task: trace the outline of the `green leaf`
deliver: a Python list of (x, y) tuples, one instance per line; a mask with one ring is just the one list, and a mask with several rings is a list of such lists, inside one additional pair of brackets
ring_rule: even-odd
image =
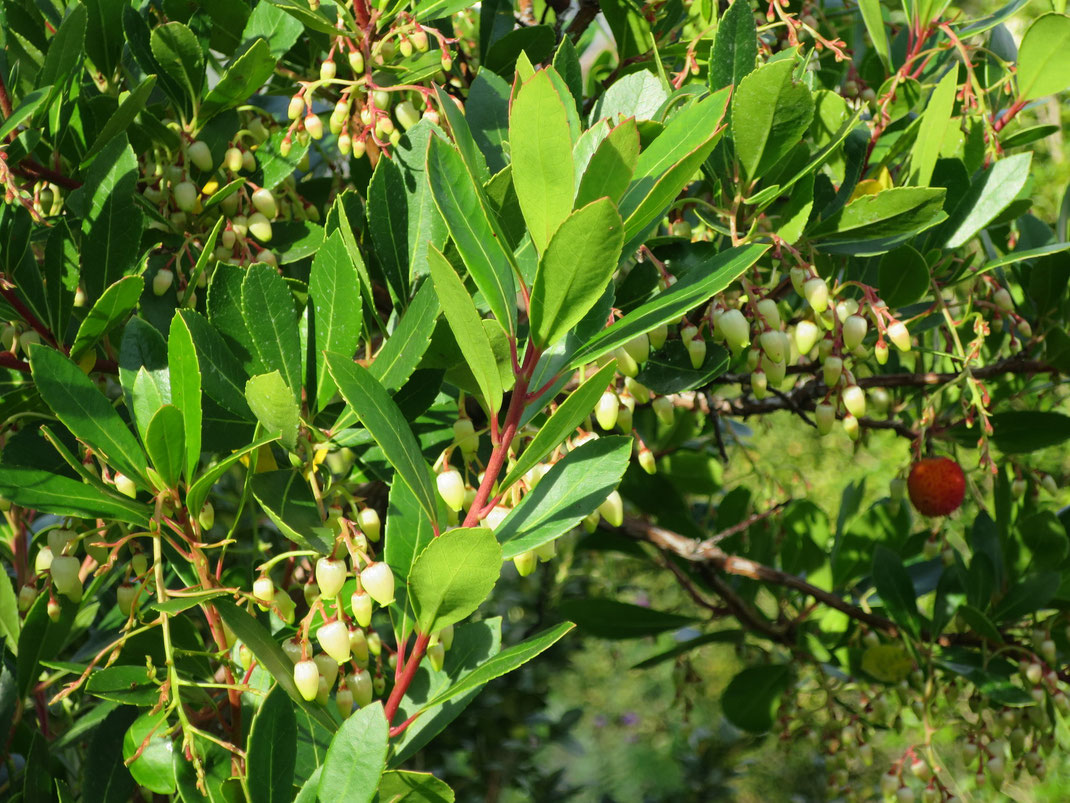
[(1070, 416), (1050, 411), (1030, 411), (1024, 410), (997, 413), (991, 416), (995, 443), (1000, 450), (1008, 454), (1026, 453), (1058, 445), (1070, 438)]
[(431, 542), (417, 557), (413, 563), (408, 580), (409, 599), (416, 617), (416, 624), (420, 633), (431, 633), (449, 625), (459, 622), (474, 612), (489, 596), (501, 572), (502, 551), (491, 529), (480, 527), (451, 529)]
[(510, 672), (526, 663), (549, 648), (576, 626), (570, 622), (562, 622), (524, 641), (498, 653), (471, 672), (461, 677), (457, 682), (425, 704), (421, 710), (427, 710), (487, 683)]
[(91, 166), (82, 191), (87, 203), (87, 211), (82, 223), (83, 239), (81, 245), (81, 254), (92, 255), (92, 259), (83, 261), (82, 278), (87, 299), (96, 299), (111, 285), (133, 269), (141, 250), (142, 214), (133, 201), (138, 173), (136, 157), (125, 135), (118, 135), (103, 147)]
[(512, 253), (507, 249), (504, 236), (493, 220), (486, 200), (455, 148), (437, 137), (431, 137), (428, 154), (428, 178), (434, 200), (466, 267), (494, 315), (507, 331), (514, 332), (516, 325), (516, 304), (513, 274), (517, 269)]
[(247, 50), (231, 62), (217, 84), (208, 93), (198, 112), (198, 121), (203, 124), (216, 114), (245, 102), (269, 79), (274, 71), (277, 59), (272, 55), (270, 45), (264, 39), (257, 39)]
[(400, 168), (392, 159), (381, 159), (376, 165), (369, 184), (367, 202), (368, 228), (375, 246), (375, 254), (383, 271), (392, 296), (398, 303), (404, 303), (408, 298), (409, 254), (408, 229), (409, 212), (405, 185)]
[(213, 485), (235, 464), (245, 456), (278, 439), (278, 435), (274, 435), (256, 440), (232, 454), (224, 458), (206, 470), (190, 487), (186, 497), (188, 509), (196, 515), (201, 509)]
[(440, 304), (458, 345), (481, 391), (486, 408), (490, 415), (496, 415), (501, 406), (503, 391), (496, 358), (491, 343), (475, 305), (465, 286), (445, 257), (434, 247), (429, 252), (429, 263), (431, 275)]
[(345, 354), (354, 352), (359, 345), (362, 328), (362, 309), (359, 274), (349, 257), (341, 234), (336, 231), (329, 235), (313, 260), (309, 282), (309, 307), (314, 325), (316, 364), (316, 409), (321, 410), (329, 403), (337, 390), (324, 362), (323, 352), (328, 351)]
[(164, 405), (158, 410), (149, 423), (145, 445), (154, 467), (169, 488), (173, 488), (177, 485), (187, 460), (184, 430), (184, 417), (179, 408), (173, 405)]
[(107, 462), (132, 479), (148, 487), (146, 458), (137, 441), (108, 400), (91, 380), (69, 359), (56, 350), (43, 346), (32, 348), (30, 359), (33, 378), (42, 397), (63, 424), (78, 438), (93, 447)]
[(15, 505), (63, 516), (112, 519), (146, 527), (152, 513), (151, 509), (130, 499), (105, 493), (82, 481), (55, 474), (51, 471), (19, 466), (0, 465), (0, 494)]
[(425, 281), (420, 287), (393, 333), (377, 354), (369, 369), (373, 377), (381, 383), (386, 390), (392, 392), (403, 386), (418, 365), (428, 346), (438, 317), (440, 308), (433, 282)]
[(929, 290), (930, 274), (926, 260), (919, 252), (909, 245), (904, 245), (883, 255), (880, 261), (878, 285), (881, 298), (893, 309), (903, 307), (920, 299)]
[(97, 135), (93, 143), (82, 160), (81, 167), (85, 168), (112, 138), (125, 132), (130, 126), (144, 107), (156, 84), (156, 75), (148, 75), (121, 101), (117, 109), (109, 118)]
[(503, 492), (554, 449), (590, 415), (615, 374), (616, 362), (611, 361), (585, 381), (560, 404), (539, 430), (499, 486), (499, 492)]
[(336, 724), (321, 706), (304, 700), (297, 689), (293, 679), (293, 664), (263, 625), (247, 612), (239, 608), (229, 600), (219, 599), (212, 602), (224, 622), (241, 642), (247, 646), (259, 663), (276, 681), (297, 705), (311, 718), (331, 732), (336, 731)]
[(274, 5), (282, 9), (299, 21), (307, 28), (328, 35), (337, 35), (335, 6), (319, 7), (315, 10), (311, 10), (309, 5), (298, 0), (268, 0)]
[(431, 520), (424, 514), (417, 499), (405, 483), (398, 482), (392, 484), (389, 491), (383, 559), (387, 562), (396, 579), (395, 602), (392, 607), (400, 621), (399, 627), (395, 621), (396, 628), (406, 639), (411, 631), (412, 623), (409, 612), (407, 582), (415, 558), (435, 539)]
[(185, 459), (185, 475), (188, 483), (196, 474), (200, 460), (202, 421), (201, 376), (200, 362), (189, 325), (189, 320), (177, 313), (172, 320), (167, 346), (170, 383), (170, 399), (181, 413), (184, 422), (186, 454)]
[(439, 106), (443, 112), (462, 162), (470, 175), (478, 185), (483, 186), (490, 177), (488, 168), (485, 160), (477, 145), (467, 119), (460, 109), (442, 89), (436, 86), (435, 91)]
[(456, 800), (453, 790), (444, 782), (429, 773), (395, 770), (385, 771), (379, 784), (378, 797), (379, 803), (452, 803)]
[(886, 73), (891, 73), (892, 65), (889, 45), (879, 0), (860, 0), (859, 5), (865, 27), (868, 34), (874, 50), (879, 57)]
[(176, 615), (197, 606), (202, 605), (211, 600), (226, 596), (228, 592), (218, 589), (207, 591), (202, 591), (180, 597), (173, 597), (164, 602), (150, 602), (144, 608), (166, 613), (170, 615)]
[(648, 332), (661, 324), (675, 321), (690, 310), (704, 303), (727, 287), (760, 258), (769, 246), (753, 244), (731, 248), (716, 255), (705, 264), (694, 268), (668, 289), (589, 339), (571, 358), (569, 366), (576, 367), (596, 359), (641, 334)]
[(190, 110), (198, 103), (204, 82), (204, 59), (197, 38), (187, 26), (179, 22), (167, 22), (152, 29), (150, 43), (152, 54), (162, 70), (186, 93)]
[(23, 122), (34, 115), (38, 108), (48, 99), (52, 87), (46, 86), (37, 89), (25, 95), (18, 107), (14, 109), (11, 115), (6, 118), (0, 126), (0, 140), (6, 141), (7, 137)]
[(620, 216), (611, 199), (602, 198), (571, 213), (554, 233), (540, 258), (531, 294), (529, 309), (532, 341), (544, 349), (567, 335), (584, 317), (603, 294), (617, 266), (623, 244), (623, 228)]
[(240, 41), (247, 42), (255, 38), (263, 38), (269, 45), (271, 56), (279, 61), (303, 33), (304, 29), (300, 22), (277, 7), (269, 3), (256, 3), (253, 8), (240, 37)]
[(571, 212), (575, 184), (571, 137), (565, 105), (566, 98), (561, 96), (550, 77), (549, 70), (541, 70), (519, 88), (513, 100), (509, 120), (509, 139), (513, 170), (513, 181), (521, 208), (535, 247), (540, 254), (546, 250), (554, 233)]
[(656, 635), (663, 632), (677, 630), (695, 622), (695, 617), (678, 615), (610, 599), (586, 598), (568, 600), (557, 606), (558, 613), (570, 620), (574, 620), (578, 627), (593, 636), (606, 639), (628, 639)]
[(277, 684), (264, 699), (253, 720), (248, 740), (247, 763), (247, 781), (251, 803), (291, 803), (293, 796), (294, 775), (297, 745), (297, 722), (291, 701), (282, 687)]
[(300, 408), (292, 393), (277, 370), (270, 373), (252, 377), (247, 381), (245, 391), (246, 398), (252, 411), (266, 431), (280, 433), (280, 441), (284, 447), (291, 451), (295, 449), (300, 421)]
[(668, 97), (665, 87), (659, 78), (647, 70), (639, 70), (622, 77), (613, 83), (597, 101), (592, 120), (607, 118), (615, 123), (619, 117), (634, 117), (640, 121), (654, 119)]
[(446, 225), (435, 205), (427, 178), (426, 166), (429, 138), (440, 134), (438, 128), (429, 120), (422, 119), (405, 133), (394, 150), (393, 160), (401, 170), (407, 202), (408, 254), (407, 258), (408, 272), (406, 284), (411, 286), (417, 278), (426, 275), (429, 270), (427, 264), (429, 247), (444, 248), (448, 235)]
[(1050, 13), (1041, 15), (1026, 30), (1018, 50), (1017, 77), (1019, 97), (1023, 100), (1033, 100), (1060, 92), (1070, 87), (1070, 17), (1063, 14)]
[(1002, 159), (975, 175), (965, 196), (954, 206), (944, 230), (949, 233), (943, 246), (954, 250), (969, 241), (986, 226), (1016, 198), (1029, 177), (1032, 153), (1025, 152)]
[(60, 617), (54, 622), (47, 614), (49, 594), (39, 594), (27, 613), (23, 623), (16, 652), (16, 685), (19, 697), (25, 697), (39, 679), (42, 662), (51, 660), (57, 657), (70, 632), (78, 609), (77, 605), (64, 599), (60, 603)]
[(144, 279), (139, 276), (128, 276), (110, 285), (95, 302), (80, 325), (70, 351), (70, 358), (77, 362), (79, 358), (91, 349), (108, 333), (125, 320), (136, 307), (144, 288)]
[(12, 587), (12, 582), (5, 571), (0, 579), (0, 635), (6, 642), (13, 655), (17, 657), (19, 636), (22, 624), (18, 607), (18, 602), (16, 594)]
[(72, 7), (50, 41), (46, 58), (37, 79), (39, 85), (52, 87), (52, 95), (56, 95), (72, 76), (83, 61), (87, 24), (87, 9), (83, 4), (77, 4)]
[(554, 464), (533, 489), (526, 494), (495, 530), (495, 535), (502, 546), (503, 558), (507, 560), (555, 539), (579, 524), (581, 520), (598, 508), (618, 485), (630, 461), (633, 439), (627, 436), (606, 436), (585, 443)]
[(898, 187), (884, 190), (876, 194), (862, 196), (851, 202), (833, 216), (817, 224), (810, 232), (811, 239), (818, 243), (821, 250), (828, 252), (867, 255), (883, 253), (942, 221), (945, 188)]
[(814, 115), (814, 100), (805, 84), (793, 82), (794, 60), (785, 59), (766, 64), (742, 79), (732, 100), (732, 135), (736, 155), (746, 175), (752, 180), (764, 175), (794, 148), (809, 127)]
[(91, 732), (84, 765), (83, 803), (126, 803), (136, 791), (136, 785), (128, 770), (123, 763), (122, 746), (124, 734), (137, 716), (137, 709), (129, 706), (107, 708), (113, 704), (104, 703), (94, 707), (94, 711), (104, 710), (108, 712), (103, 721)]
[(660, 350), (651, 354), (636, 377), (637, 381), (656, 393), (661, 394), (680, 393), (705, 386), (728, 369), (730, 361), (730, 355), (722, 346), (708, 342), (704, 362), (696, 370), (692, 365), (687, 347), (679, 340), (671, 340)]
[(735, 0), (723, 15), (718, 23), (709, 61), (709, 86), (713, 91), (732, 86), (738, 86), (741, 80), (754, 70), (757, 57), (757, 35), (753, 11), (749, 0)]
[(145, 666), (125, 666), (121, 665), (106, 668), (92, 673), (86, 683), (85, 688), (86, 692), (102, 699), (128, 705), (143, 706), (153, 706), (160, 700), (160, 688), (153, 680)]
[(300, 341), (293, 297), (285, 281), (276, 269), (264, 264), (255, 264), (247, 268), (242, 284), (241, 303), (243, 317), (259, 359), (261, 374), (277, 369), (296, 399), (300, 399), (302, 386)]
[(732, 679), (722, 694), (721, 705), (725, 718), (734, 725), (742, 730), (754, 733), (765, 733), (773, 727), (775, 709), (780, 696), (788, 687), (790, 680), (790, 668), (786, 665), (765, 665), (745, 668)]
[(269, 517), (286, 537), (305, 548), (311, 549), (326, 555), (332, 548), (324, 536), (328, 531), (319, 513), (316, 501), (305, 479), (298, 470), (282, 469), (253, 474), (251, 485), (252, 493)]
[(369, 803), (373, 800), (386, 764), (389, 724), (386, 719), (382, 704), (378, 702), (360, 709), (345, 721), (332, 739), (321, 774), (318, 790), (318, 796), (321, 803), (337, 803), (344, 801), (355, 803)]
[(958, 77), (958, 70), (949, 70), (933, 90), (926, 108), (910, 155), (910, 170), (904, 183), (923, 187), (929, 185), (934, 168), (945, 139), (945, 134), (950, 124)]
[(402, 413), (383, 387), (370, 373), (347, 357), (336, 354), (327, 354), (327, 365), (344, 399), (382, 450), (387, 460), (397, 472), (399, 478), (413, 491), (429, 518), (434, 520), (436, 516), (435, 494), (427, 465), (423, 458), (419, 445)]
[(637, 161), (634, 178), (619, 203), (619, 210), (625, 222), (625, 251), (652, 224), (661, 219), (666, 209), (693, 179), (702, 162), (707, 158), (721, 137), (720, 123), (727, 109), (730, 92), (725, 88), (674, 115), (659, 136), (641, 152)]
[(244, 384), (247, 377), (240, 363), (227, 346), (219, 332), (202, 316), (194, 310), (184, 309), (177, 311), (192, 338), (196, 351), (204, 393), (223, 408), (240, 417), (250, 421), (254, 418), (244, 397)]
[(1022, 580), (1011, 588), (993, 613), (993, 618), (999, 621), (1014, 622), (1045, 607), (1052, 601), (1059, 590), (1061, 579), (1060, 573), (1055, 571), (1046, 571), (1024, 576)]
[(918, 612), (913, 585), (898, 555), (884, 546), (878, 545), (874, 548), (872, 571), (874, 585), (884, 607), (892, 620), (915, 636), (918, 632)]
[(132, 776), (139, 785), (157, 794), (168, 795), (175, 791), (176, 782), (172, 754), (175, 746), (167, 733), (167, 711), (145, 712), (137, 718), (127, 731), (123, 740), (123, 755)]
[(1052, 124), (1029, 126), (1013, 131), (1008, 131), (1000, 137), (1000, 146), (1004, 150), (1020, 147), (1044, 139), (1061, 131), (1060, 126)]
[(600, 198), (608, 198), (615, 203), (621, 200), (635, 173), (639, 154), (640, 138), (638, 128), (634, 119), (629, 118), (614, 127), (597, 146), (587, 163), (579, 180), (574, 206), (578, 209)]

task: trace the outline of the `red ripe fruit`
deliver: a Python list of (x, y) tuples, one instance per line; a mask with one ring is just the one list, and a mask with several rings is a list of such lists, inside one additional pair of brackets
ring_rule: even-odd
[(957, 462), (946, 457), (925, 458), (913, 464), (908, 479), (908, 491), (911, 502), (917, 511), (926, 516), (940, 516), (950, 514), (962, 504), (965, 494), (965, 479), (963, 471)]

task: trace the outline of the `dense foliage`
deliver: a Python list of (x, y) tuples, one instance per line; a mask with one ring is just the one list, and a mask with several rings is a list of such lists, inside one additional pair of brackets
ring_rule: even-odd
[[(1023, 0), (973, 19), (938, 4), (685, 3), (420, 2), (5, 0), (0, 5), (0, 293), (4, 324), (0, 357), (0, 486), (5, 516), (0, 583), (2, 788), (7, 799), (121, 801), (140, 791), (188, 800), (454, 800), (443, 779), (412, 769), (486, 685), (578, 634), (616, 640), (689, 633), (639, 668), (680, 661), (708, 644), (734, 644), (746, 663), (720, 699), (733, 726), (821, 752), (830, 797), (950, 800), (1016, 778), (1040, 778), (1066, 730), (1070, 517), (1058, 512), (1062, 444), (1070, 438), (1062, 376), (1070, 370), (1070, 197), (1036, 179), (1030, 147), (1061, 129), (1039, 117), (1047, 98), (1070, 89), (1070, 20), (1062, 7), (1024, 19)], [(912, 457), (873, 505), (851, 484), (834, 521), (815, 500), (786, 497), (759, 469), (726, 482), (726, 463), (749, 458), (746, 418), (770, 415), (864, 449), (880, 430), (907, 441)], [(598, 581), (591, 558), (634, 561), (678, 585), (689, 603), (670, 607)], [(549, 572), (532, 633), (485, 614), (501, 578)], [(905, 738), (905, 750), (869, 771), (882, 732)], [(1032, 197), (1060, 209), (1054, 220), (1032, 214)], [(938, 734), (950, 724), (961, 741), (952, 755)]]

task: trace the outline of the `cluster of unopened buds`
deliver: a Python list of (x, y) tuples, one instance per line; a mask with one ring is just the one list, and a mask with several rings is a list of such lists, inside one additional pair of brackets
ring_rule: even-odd
[[(327, 56), (321, 63), (317, 79), (302, 82), (299, 90), (290, 99), (287, 110), (290, 125), (280, 147), (281, 154), (288, 155), (295, 139), (302, 144), (323, 138), (325, 131), (323, 120), (313, 107), (313, 98), (318, 91), (331, 107), (327, 130), (337, 138), (336, 145), (342, 155), (360, 158), (367, 154), (374, 162), (379, 151), (399, 143), (402, 133), (425, 117), (437, 123), (439, 118), (431, 103), (431, 88), (423, 85), (380, 86), (374, 82), (372, 69), (393, 61), (397, 55), (406, 58), (429, 51), (431, 36), (436, 39), (440, 48), (440, 71), (436, 78), (445, 84), (452, 65), (448, 39), (435, 29), (423, 27), (411, 19), (403, 18), (386, 33), (370, 41), (363, 39), (358, 41), (342, 36), (336, 37)], [(340, 74), (338, 59), (342, 54), (349, 74)]]
[[(179, 278), (179, 289), (184, 291), (198, 257), (188, 248), (191, 243), (202, 247), (220, 216), (227, 220), (215, 242), (210, 267), (218, 260), (237, 265), (247, 265), (258, 261), (277, 267), (277, 256), (267, 247), (273, 236), (272, 222), (277, 219), (319, 220), (318, 209), (298, 196), (293, 176), (288, 177), (274, 190), (255, 185), (250, 179), (257, 169), (256, 152), (270, 134), (258, 115), (253, 114), (246, 125), (221, 152), (215, 153), (205, 141), (184, 136), (177, 153), (159, 151), (144, 158), (142, 165), (143, 196), (159, 211), (158, 219), (150, 221), (149, 226), (182, 234), (186, 239), (171, 261), (154, 275), (152, 287), (155, 295), (164, 295)], [(210, 278), (210, 268), (197, 276), (198, 287), (204, 287)], [(189, 306), (195, 304), (195, 297), (191, 291), (185, 297)], [(188, 263), (185, 274), (181, 270), (184, 261)]]

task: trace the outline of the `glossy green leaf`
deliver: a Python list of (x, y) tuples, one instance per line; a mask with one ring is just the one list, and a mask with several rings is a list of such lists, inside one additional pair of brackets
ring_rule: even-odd
[(410, 245), (408, 239), (409, 210), (404, 180), (399, 166), (391, 159), (380, 159), (376, 165), (368, 189), (367, 207), (368, 215), (368, 228), (375, 246), (375, 253), (393, 297), (403, 304), (408, 298), (409, 256)]
[(30, 359), (33, 378), (42, 397), (63, 424), (77, 437), (93, 447), (110, 464), (132, 479), (147, 487), (147, 460), (137, 441), (108, 400), (93, 382), (70, 359), (53, 349), (43, 346), (32, 348)]
[(19, 466), (0, 465), (0, 494), (15, 505), (61, 515), (83, 518), (109, 518), (146, 527), (152, 513), (151, 509), (132, 500), (105, 493), (81, 481), (45, 470)]
[(18, 106), (13, 111), (0, 125), (0, 140), (6, 140), (9, 134), (14, 131), (22, 123), (34, 115), (39, 107), (48, 99), (52, 87), (46, 86), (37, 89), (25, 95)]
[(497, 363), (491, 343), (475, 305), (465, 286), (445, 257), (436, 248), (429, 249), (429, 263), (431, 275), (440, 305), (454, 335), (456, 341), (482, 393), (486, 408), (491, 415), (496, 415), (501, 406), (502, 398), (502, 385)]
[(492, 220), (489, 208), (480, 188), (465, 167), (457, 150), (437, 137), (431, 137), (428, 154), (428, 178), (434, 200), (466, 267), (496, 318), (509, 331), (514, 331), (516, 323), (516, 304), (513, 274), (517, 269), (512, 253), (508, 249), (499, 228)]
[(466, 116), (443, 90), (443, 88), (435, 86), (435, 93), (438, 104), (442, 110), (462, 163), (478, 185), (482, 186), (490, 177), (486, 162), (477, 144)]
[(654, 119), (668, 97), (665, 87), (659, 78), (647, 70), (639, 70), (622, 77), (613, 83), (597, 101), (592, 119), (607, 118), (614, 123), (621, 117), (633, 117), (641, 121)]
[(69, 79), (77, 76), (76, 68), (80, 67), (84, 59), (84, 50), (87, 26), (87, 9), (83, 4), (77, 4), (71, 8), (51, 39), (44, 63), (37, 77), (38, 84), (52, 86), (52, 94), (56, 95)]
[(552, 646), (576, 626), (570, 622), (562, 622), (520, 643), (500, 652), (471, 672), (463, 676), (454, 684), (426, 704), (424, 710), (431, 708), (466, 692), (479, 687), (523, 665)]
[(370, 373), (389, 391), (393, 392), (402, 386), (415, 370), (427, 348), (439, 314), (440, 307), (433, 283), (426, 280), (420, 287), (395, 330), (377, 354), (369, 369)]
[(788, 687), (790, 680), (790, 669), (787, 665), (776, 664), (748, 667), (737, 674), (729, 683), (721, 696), (721, 707), (726, 719), (742, 730), (754, 733), (765, 733), (773, 727), (774, 715), (779, 698)]
[(103, 721), (90, 735), (84, 769), (83, 803), (127, 803), (136, 790), (136, 784), (123, 762), (122, 744), (125, 733), (137, 715), (137, 709), (130, 706), (108, 709), (108, 702), (93, 709), (109, 711)]
[(406, 483), (416, 496), (428, 517), (434, 519), (436, 515), (435, 495), (427, 465), (423, 458), (419, 445), (407, 421), (381, 384), (370, 373), (347, 357), (328, 353), (326, 361), (343, 397), (382, 450), (388, 462), (394, 467), (400, 480)]
[(480, 527), (451, 529), (432, 541), (416, 558), (409, 573), (408, 584), (409, 599), (416, 617), (417, 629), (422, 633), (430, 633), (461, 621), (474, 612), (489, 596), (501, 572), (502, 551), (491, 529)]
[(349, 257), (341, 234), (336, 231), (329, 235), (313, 260), (309, 284), (310, 307), (314, 324), (316, 364), (316, 407), (321, 410), (335, 394), (336, 387), (324, 363), (323, 352), (352, 353), (359, 345), (362, 328), (362, 308), (359, 273)]
[(819, 244), (819, 249), (830, 252), (867, 255), (883, 253), (941, 222), (945, 218), (942, 210), (945, 192), (945, 188), (897, 187), (857, 198), (831, 217), (814, 226), (810, 232), (810, 237)]
[(93, 347), (107, 334), (122, 323), (136, 307), (144, 288), (144, 280), (139, 276), (128, 276), (109, 286), (95, 302), (79, 326), (75, 339), (70, 350), (70, 358), (76, 361)]
[(814, 101), (809, 89), (802, 83), (793, 81), (794, 61), (789, 59), (768, 63), (746, 76), (739, 84), (732, 100), (732, 134), (735, 153), (746, 175), (752, 180), (764, 175), (793, 149), (810, 126), (814, 112)]
[(655, 635), (663, 632), (677, 630), (694, 622), (694, 617), (680, 615), (610, 599), (587, 598), (567, 600), (558, 605), (557, 611), (569, 620), (573, 620), (580, 629), (598, 638), (613, 639), (629, 639)]
[(18, 656), (18, 642), (22, 624), (18, 607), (18, 602), (16, 594), (12, 587), (12, 582), (5, 572), (0, 579), (0, 636), (6, 643), (13, 655)]
[(671, 340), (660, 350), (651, 354), (636, 377), (641, 384), (658, 394), (680, 393), (708, 385), (713, 379), (727, 371), (730, 361), (730, 354), (721, 346), (707, 341), (706, 354), (703, 362), (697, 369), (692, 366), (689, 352), (680, 340)]
[(298, 470), (281, 469), (253, 474), (251, 492), (269, 517), (286, 537), (300, 544), (302, 548), (312, 549), (326, 555), (331, 549), (329, 531), (320, 516), (316, 501), (306, 480)]
[(296, 446), (297, 436), (300, 423), (300, 408), (289, 388), (277, 370), (268, 374), (256, 375), (246, 382), (245, 395), (251, 409), (266, 432), (279, 433), (280, 441), (285, 448), (292, 451)]
[(923, 187), (929, 185), (935, 165), (944, 142), (946, 132), (950, 124), (958, 78), (957, 70), (949, 70), (932, 91), (921, 122), (914, 144), (911, 149), (910, 170), (904, 183)]
[(217, 83), (208, 93), (198, 112), (198, 119), (202, 124), (220, 112), (245, 102), (271, 77), (276, 65), (276, 59), (272, 56), (270, 44), (262, 39), (257, 39), (248, 49), (230, 63)]
[(289, 696), (293, 702), (315, 721), (332, 732), (337, 728), (334, 721), (321, 706), (305, 701), (298, 691), (293, 679), (293, 663), (286, 655), (267, 629), (251, 615), (235, 605), (230, 600), (218, 599), (212, 603), (225, 623), (240, 641), (249, 648), (258, 662), (275, 680)]
[(709, 61), (709, 86), (713, 91), (732, 86), (738, 86), (741, 80), (754, 70), (757, 57), (757, 35), (753, 11), (749, 0), (735, 0), (724, 13), (718, 23)]
[(123, 740), (123, 756), (134, 779), (140, 786), (157, 794), (168, 795), (175, 791), (176, 783), (173, 760), (174, 743), (168, 735), (168, 711), (145, 712), (137, 718), (127, 731)]
[(1034, 20), (1025, 33), (1018, 50), (1017, 77), (1019, 96), (1024, 100), (1032, 100), (1058, 93), (1070, 87), (1070, 18), (1064, 14), (1048, 13)]
[(295, 307), (290, 290), (276, 269), (264, 264), (255, 264), (246, 269), (245, 277), (242, 283), (241, 304), (243, 317), (259, 359), (260, 374), (277, 369), (296, 399), (300, 398), (303, 384), (301, 370), (301, 351)]
[(571, 213), (554, 233), (540, 258), (529, 304), (532, 341), (540, 347), (546, 348), (561, 339), (579, 323), (602, 295), (614, 272), (621, 254), (624, 234), (620, 216), (611, 200), (603, 198)]
[(1044, 608), (1053, 600), (1060, 587), (1061, 579), (1060, 573), (1055, 571), (1044, 571), (1024, 576), (1016, 585), (1011, 587), (993, 613), (994, 618), (1000, 621), (1013, 622)]
[(86, 692), (98, 698), (127, 705), (154, 706), (160, 699), (160, 687), (156, 684), (145, 666), (126, 666), (120, 665), (104, 668), (92, 673), (85, 685)]
[(360, 709), (345, 721), (332, 739), (321, 773), (318, 790), (318, 796), (321, 803), (337, 803), (341, 801), (356, 803), (369, 803), (373, 800), (386, 764), (389, 725), (385, 717), (382, 704), (378, 702)]
[(572, 141), (566, 111), (566, 98), (561, 95), (551, 79), (548, 70), (541, 70), (520, 87), (514, 98), (510, 113), (509, 134), (514, 186), (536, 250), (541, 253), (547, 248), (554, 233), (571, 212), (574, 187), (574, 167), (572, 159)]
[(561, 403), (542, 426), (506, 476), (499, 485), (499, 490), (503, 491), (525, 474), (570, 435), (582, 421), (590, 415), (615, 374), (616, 362), (611, 361), (586, 380)]
[(891, 56), (887, 34), (879, 0), (860, 0), (859, 7), (867, 33), (873, 48), (879, 57), (886, 73), (890, 73), (892, 69)]
[(82, 191), (87, 202), (87, 211), (82, 221), (83, 240), (81, 244), (82, 254), (92, 254), (93, 260), (83, 260), (82, 280), (87, 298), (96, 299), (103, 293), (105, 288), (118, 281), (134, 267), (141, 250), (142, 214), (133, 201), (138, 173), (137, 161), (125, 135), (118, 135), (103, 147), (91, 166)]
[(253, 720), (248, 740), (247, 761), (247, 773), (250, 803), (291, 803), (293, 798), (294, 770), (296, 759), (297, 737), (297, 722), (291, 701), (283, 688), (277, 684), (264, 699)]
[(86, 166), (103, 148), (114, 137), (126, 131), (134, 121), (144, 107), (156, 84), (156, 75), (148, 75), (125, 97), (97, 135), (93, 144), (86, 153), (82, 161), (82, 167)]
[(390, 566), (395, 578), (395, 602), (392, 608), (395, 613), (395, 627), (407, 639), (413, 623), (409, 612), (407, 586), (407, 580), (416, 557), (435, 538), (431, 520), (425, 515), (417, 499), (405, 483), (398, 482), (392, 484), (389, 491), (383, 559)]
[(191, 108), (199, 101), (205, 75), (204, 68), (204, 58), (197, 38), (189, 28), (180, 22), (168, 22), (152, 29), (150, 43), (152, 54), (161, 68), (186, 94)]
[(722, 135), (720, 124), (725, 115), (730, 94), (729, 89), (723, 89), (704, 99), (695, 103), (673, 116), (659, 136), (641, 152), (637, 161), (634, 178), (617, 206), (625, 222), (626, 251), (637, 240), (647, 228), (661, 218), (667, 208), (693, 179), (701, 164), (713, 150)]
[(1070, 439), (1070, 416), (1052, 411), (1013, 410), (996, 413), (990, 417), (994, 432), (993, 437), (998, 448), (1005, 453), (1026, 453), (1058, 445)]
[(878, 283), (881, 298), (892, 308), (902, 307), (917, 301), (929, 290), (930, 274), (926, 260), (919, 252), (909, 245), (904, 245), (883, 255), (880, 262)]
[(634, 119), (626, 119), (613, 128), (597, 146), (587, 162), (579, 181), (574, 207), (578, 209), (600, 198), (608, 198), (615, 203), (619, 201), (627, 189), (634, 175), (638, 160), (640, 140), (638, 129)]
[(380, 803), (453, 803), (455, 796), (453, 790), (443, 781), (429, 773), (395, 770), (383, 772), (378, 791)]
[(200, 362), (189, 325), (190, 319), (176, 314), (172, 320), (167, 346), (170, 383), (170, 399), (181, 413), (184, 423), (186, 452), (185, 461), (185, 475), (188, 483), (196, 474), (200, 459), (202, 424), (201, 373)]
[(177, 597), (173, 597), (164, 602), (152, 602), (145, 605), (146, 610), (153, 610), (175, 615), (223, 596), (227, 596), (228, 592), (217, 589), (216, 590), (204, 591)]
[(501, 546), (505, 560), (554, 540), (579, 524), (581, 520), (598, 508), (618, 485), (630, 461), (633, 439), (626, 436), (606, 436), (585, 443), (554, 464), (533, 489), (526, 494), (494, 531)]
[(954, 206), (944, 230), (949, 233), (944, 243), (945, 248), (957, 248), (969, 241), (986, 226), (1016, 198), (1028, 179), (1032, 156), (1031, 152), (1024, 152), (999, 160), (973, 177), (968, 192)]
[(184, 431), (184, 417), (179, 408), (173, 405), (164, 405), (158, 410), (149, 423), (145, 445), (153, 466), (167, 485), (172, 488), (176, 486), (186, 464), (187, 458)]
[(54, 622), (47, 614), (48, 594), (39, 594), (27, 613), (24, 620), (18, 643), (16, 663), (16, 683), (19, 696), (24, 698), (39, 679), (42, 662), (51, 660), (57, 657), (70, 632), (78, 606), (64, 599), (60, 603), (60, 617)]
[(690, 310), (704, 303), (727, 287), (762, 256), (769, 246), (752, 244), (730, 248), (716, 255), (706, 264), (692, 269), (671, 287), (589, 339), (572, 357), (569, 365), (576, 367), (594, 360), (639, 335), (648, 332), (661, 324), (675, 321)]
[(882, 603), (890, 618), (910, 633), (918, 634), (918, 613), (914, 588), (899, 556), (885, 546), (877, 545), (873, 553), (873, 582)]

